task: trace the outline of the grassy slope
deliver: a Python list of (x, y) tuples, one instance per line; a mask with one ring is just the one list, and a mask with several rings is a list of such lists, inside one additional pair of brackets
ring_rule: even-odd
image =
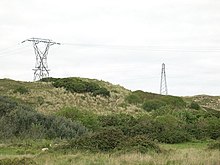
[[(98, 114), (125, 113), (136, 114), (134, 113), (144, 112), (142, 109), (132, 105), (125, 104), (124, 98), (132, 91), (130, 91), (118, 85), (113, 85), (107, 82), (89, 79), (84, 79), (82, 80), (97, 82), (101, 86), (106, 87), (111, 93), (111, 97), (107, 98), (99, 96), (95, 97), (88, 93), (84, 94), (74, 93), (68, 92), (64, 89), (60, 88), (54, 88), (51, 83), (39, 82), (22, 82), (6, 79), (0, 79), (0, 95), (9, 96), (23, 101), (34, 106), (39, 111), (45, 113), (53, 113), (59, 110), (64, 107), (77, 107), (81, 109), (87, 109), (92, 111)], [(25, 86), (30, 92), (26, 94), (14, 93), (14, 90), (20, 86)]]
[[(80, 78), (86, 81), (94, 82), (108, 89), (111, 93), (111, 97), (107, 98), (99, 96), (94, 97), (89, 94), (83, 94), (67, 92), (65, 89), (58, 88), (54, 88), (51, 83), (39, 82), (26, 82), (16, 81), (8, 79), (0, 79), (0, 95), (3, 95), (12, 97), (25, 102), (34, 106), (39, 111), (45, 113), (53, 113), (59, 110), (64, 107), (77, 107), (81, 109), (87, 109), (92, 111), (98, 114), (125, 113), (134, 114), (141, 113), (145, 113), (139, 106), (132, 105), (125, 103), (125, 97), (129, 95), (132, 92), (118, 85), (113, 85), (110, 83), (93, 79)], [(201, 107), (208, 108), (216, 110), (220, 110), (220, 96), (197, 95), (199, 96), (187, 97), (183, 97), (186, 102), (196, 101)], [(14, 93), (13, 91), (20, 86), (24, 86), (29, 90), (29, 94), (24, 94)], [(155, 95), (149, 93), (149, 95)]]
[(200, 95), (196, 95), (198, 96), (189, 97), (186, 99), (190, 99), (196, 102), (202, 106), (202, 107), (207, 108), (208, 108), (220, 111), (220, 96), (216, 96)]

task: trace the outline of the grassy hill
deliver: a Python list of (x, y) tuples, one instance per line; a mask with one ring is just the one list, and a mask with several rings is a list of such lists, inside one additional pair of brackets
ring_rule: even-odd
[[(70, 77), (72, 78), (47, 78), (37, 82), (23, 82), (6, 79), (0, 79), (0, 154), (4, 154), (0, 160), (0, 164), (21, 164), (25, 162), (28, 164), (41, 164), (46, 160), (52, 164), (57, 164), (76, 164), (104, 164), (109, 156), (113, 154), (114, 156), (108, 164), (127, 164), (131, 161), (137, 164), (179, 164), (206, 164), (212, 162), (215, 164), (220, 161), (216, 155), (219, 155), (220, 124), (219, 97), (205, 96), (183, 97), (167, 96), (141, 91), (130, 91), (118, 85), (114, 85), (110, 83), (93, 79), (79, 78)], [(134, 158), (123, 160), (120, 159), (123, 154)], [(45, 154), (41, 152), (41, 148), (46, 148), (51, 152)], [(79, 155), (80, 160), (85, 161), (83, 163), (75, 158), (74, 154)], [(184, 154), (189, 152), (195, 157), (189, 157)], [(200, 154), (204, 155), (204, 159), (201, 159)], [(191, 144), (194, 150), (189, 150)], [(153, 162), (155, 157), (159, 161)], [(11, 157), (7, 155), (16, 155)], [(87, 156), (83, 155), (87, 152)], [(177, 156), (173, 158), (173, 154)]]
[[(94, 113), (103, 114), (118, 113), (122, 112), (127, 113), (137, 113), (143, 111), (136, 106), (130, 105), (126, 105), (124, 99), (132, 92), (118, 85), (113, 85), (107, 82), (90, 79), (85, 79), (81, 78), (81, 80), (95, 83), (102, 87), (104, 87), (110, 91), (111, 95), (110, 97), (103, 97), (99, 95), (94, 97), (91, 93), (87, 92), (88, 93), (83, 93), (71, 92), (62, 88), (57, 88), (52, 85), (52, 82), (22, 82), (6, 79), (0, 80), (0, 94), (3, 95), (15, 98), (33, 106), (39, 111), (45, 113), (54, 113), (65, 107), (77, 107), (81, 109), (88, 109), (94, 112)], [(28, 91), (26, 92), (19, 92), (19, 89), (23, 90), (21, 89), (24, 88)]]

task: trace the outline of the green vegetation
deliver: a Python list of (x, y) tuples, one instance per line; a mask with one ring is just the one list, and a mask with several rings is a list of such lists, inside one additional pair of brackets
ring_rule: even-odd
[(95, 113), (89, 111), (85, 111), (81, 110), (76, 107), (72, 107), (74, 108), (64, 108), (60, 110), (57, 114), (59, 116), (66, 117), (64, 118), (71, 119), (73, 121), (77, 121), (81, 123), (86, 127), (90, 129), (95, 130), (99, 128), (98, 116), (94, 114)]
[(31, 165), (37, 165), (37, 164), (33, 159), (29, 158), (16, 158), (12, 159), (8, 158), (3, 158), (5, 159), (0, 159), (0, 164), (3, 165), (13, 165), (11, 164), (16, 165), (22, 165), (26, 164)]
[(26, 87), (22, 86), (18, 87), (14, 90), (14, 93), (27, 94), (29, 91)]
[(192, 109), (199, 110), (200, 108), (199, 104), (193, 101), (192, 103), (191, 101), (190, 108)]
[[(210, 96), (206, 100), (202, 97), (185, 98), (172, 96), (166, 96), (140, 91), (131, 92), (121, 87), (102, 81), (78, 78), (47, 78), (40, 81), (32, 83), (9, 80), (5, 79), (0, 81), (0, 164), (46, 164), (87, 164), (197, 164), (217, 164), (220, 160), (216, 158), (219, 153), (220, 125), (220, 111), (216, 110), (217, 105), (211, 107), (207, 106), (209, 102)], [(198, 98), (205, 100), (206, 104), (201, 102)], [(47, 148), (48, 151), (42, 151), (41, 148)], [(201, 160), (200, 156), (205, 156)]]
[(220, 152), (220, 140), (219, 140), (215, 142), (214, 142), (210, 144), (209, 144), (208, 148), (211, 149), (219, 150)]
[(127, 95), (126, 101), (131, 104), (136, 104), (134, 105), (141, 104), (143, 108), (143, 109), (149, 112), (153, 110), (154, 110), (158, 109), (162, 107), (169, 106), (172, 108), (183, 108), (187, 105), (186, 104), (182, 98), (173, 96), (164, 96), (141, 91), (133, 91), (128, 97)]
[(100, 95), (108, 97), (110, 96), (110, 92), (105, 88), (99, 86), (97, 83), (84, 81), (82, 79), (76, 78), (66, 78), (60, 79), (56, 78), (48, 78), (40, 80), (44, 82), (48, 82), (52, 81), (54, 86), (54, 87), (59, 88), (63, 87), (64, 88), (68, 91), (72, 92), (83, 93), (91, 93), (94, 95), (92, 96)]
[(39, 113), (27, 106), (22, 105), (17, 103), (11, 99), (6, 97), (0, 97), (0, 110), (1, 114), (0, 123), (0, 139), (19, 138), (31, 138), (35, 139), (44, 138), (72, 138), (80, 135), (86, 132), (86, 128), (78, 123), (61, 117), (53, 116), (47, 116)]

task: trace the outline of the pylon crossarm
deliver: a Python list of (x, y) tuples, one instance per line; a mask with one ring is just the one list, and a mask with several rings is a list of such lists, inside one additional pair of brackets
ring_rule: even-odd
[[(52, 40), (48, 39), (35, 38), (32, 38), (22, 41), (22, 43), (27, 42), (25, 41), (33, 42), (34, 51), (36, 58), (35, 68), (33, 69), (34, 71), (34, 81), (39, 80), (45, 77), (49, 77), (49, 71), (47, 61), (47, 57), (49, 50), (50, 46), (57, 44), (60, 45), (60, 43), (54, 42)], [(45, 44), (45, 46), (43, 50), (41, 50), (38, 46), (38, 44)]]

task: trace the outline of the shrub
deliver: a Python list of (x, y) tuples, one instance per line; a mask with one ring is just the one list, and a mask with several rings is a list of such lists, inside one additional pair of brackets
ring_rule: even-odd
[(214, 117), (210, 117), (208, 118), (207, 119), (208, 126), (207, 129), (208, 133), (210, 138), (215, 139), (216, 139), (220, 138), (220, 118)]
[(60, 78), (46, 77), (48, 78), (43, 78), (39, 81), (46, 82), (54, 82)]
[(135, 124), (136, 124), (136, 120), (132, 115), (124, 114), (112, 114), (114, 115), (100, 116), (98, 118), (100, 125), (100, 126), (105, 127), (119, 127), (117, 128), (129, 127)]
[(161, 142), (168, 143), (172, 143), (170, 144), (176, 143), (180, 143), (185, 142), (190, 140), (190, 136), (186, 131), (184, 123), (183, 123), (175, 117), (171, 115), (166, 115), (164, 116), (158, 116), (155, 120), (153, 124), (153, 134), (155, 134), (151, 137), (154, 138)]
[(171, 96), (162, 96), (161, 99), (162, 102), (163, 100), (166, 104), (167, 105), (168, 105), (179, 108), (186, 107), (186, 103), (184, 101), (181, 97)]
[(108, 152), (114, 150), (118, 145), (124, 139), (124, 135), (122, 131), (118, 129), (112, 128), (106, 128), (92, 134), (87, 135), (71, 141), (70, 144), (71, 147), (74, 148), (85, 150), (96, 151), (103, 151)]
[(57, 88), (62, 87), (71, 92), (83, 93), (87, 93), (89, 92), (93, 94), (94, 96), (99, 95), (106, 96), (110, 96), (110, 92), (105, 88), (99, 86), (97, 83), (84, 81), (78, 78), (64, 78), (62, 79), (55, 79), (53, 83), (53, 85)]
[(208, 149), (215, 149), (220, 151), (220, 140), (219, 140), (217, 141), (216, 141), (208, 145)]
[(142, 104), (142, 107), (147, 111), (149, 111), (157, 109), (164, 106), (171, 106), (177, 108), (185, 107), (186, 105), (186, 104), (181, 97), (169, 96), (165, 96), (151, 93), (145, 92), (138, 90), (133, 92), (128, 96), (127, 96), (125, 100), (129, 103), (132, 104)]
[(125, 100), (129, 103), (131, 104), (135, 104), (142, 103), (142, 99), (136, 95), (134, 94), (130, 94), (132, 95), (127, 96)]
[(0, 97), (0, 104), (1, 104), (0, 108), (3, 108), (3, 111), (0, 111), (2, 115), (0, 119), (0, 134), (1, 138), (9, 138), (12, 136), (26, 138), (30, 138), (28, 137), (35, 138), (71, 138), (82, 135), (83, 134), (87, 131), (85, 127), (78, 123), (69, 119), (63, 118), (65, 117), (53, 116), (47, 116), (43, 114), (41, 114), (37, 112), (31, 108), (26, 106), (22, 106), (8, 99)]
[(163, 101), (159, 100), (154, 99), (156, 100), (151, 100), (145, 101), (143, 105), (143, 109), (149, 112), (153, 110), (159, 109), (159, 108), (164, 106), (167, 104)]
[(11, 99), (7, 97), (1, 96), (0, 97), (0, 116), (3, 116), (17, 108), (18, 104), (18, 103)]
[(195, 102), (191, 102), (190, 107), (192, 109), (199, 110), (200, 108), (199, 104)]
[(44, 98), (40, 96), (38, 96), (37, 99), (37, 103), (40, 105), (44, 104)]
[(71, 119), (73, 121), (78, 121), (82, 123), (83, 125), (90, 129), (95, 130), (99, 128), (99, 123), (97, 115), (96, 115), (91, 112), (83, 110), (81, 110), (75, 107), (70, 107), (72, 108), (65, 108), (61, 110), (57, 113), (58, 116), (62, 116), (66, 118)]
[(152, 134), (154, 130), (153, 131), (154, 125), (153, 127), (154, 122), (153, 124), (153, 119), (152, 117), (147, 115), (142, 115), (144, 116), (141, 116), (137, 118), (136, 118), (134, 122), (130, 122), (130, 124), (125, 125), (121, 128), (125, 135), (131, 137), (139, 135), (145, 135), (149, 137), (153, 137)]
[(133, 137), (130, 137), (125, 140), (121, 142), (117, 148), (117, 150), (123, 150), (127, 152), (132, 152), (134, 151), (142, 153), (153, 152), (161, 153), (160, 152), (162, 151), (160, 147), (154, 142), (145, 136), (137, 136)]
[(104, 96), (108, 96), (109, 97), (110, 96), (110, 92), (105, 88), (101, 88), (96, 90), (95, 90), (92, 92), (94, 96), (100, 95)]
[(14, 90), (14, 93), (26, 94), (30, 92), (29, 91), (26, 87), (22, 86), (18, 87)]
[(147, 100), (155, 99), (160, 97), (160, 95), (152, 93), (144, 92), (140, 90), (138, 90), (133, 92), (132, 91), (132, 95), (131, 93), (128, 97), (127, 95), (126, 101), (128, 101), (128, 103), (133, 104), (137, 104), (142, 103)]

